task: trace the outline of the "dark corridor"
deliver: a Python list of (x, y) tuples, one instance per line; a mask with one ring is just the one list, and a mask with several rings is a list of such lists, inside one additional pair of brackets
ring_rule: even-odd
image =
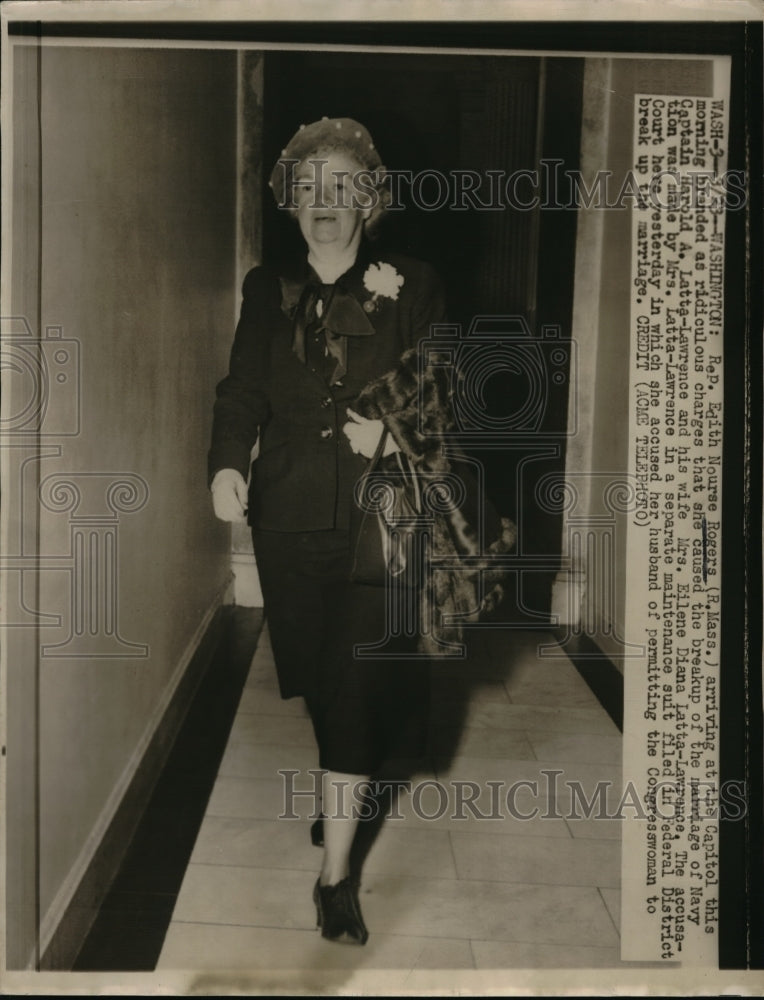
[[(483, 466), (487, 493), (497, 509), (519, 523), (518, 555), (523, 559), (513, 600), (507, 600), (500, 614), (508, 621), (541, 625), (549, 621), (552, 582), (560, 563), (561, 513), (552, 500), (554, 483), (564, 477), (569, 385), (573, 384), (570, 337), (577, 219), (565, 186), (565, 173), (578, 168), (580, 142), (583, 59), (298, 52), (267, 52), (265, 59), (264, 161), (267, 175), (289, 137), (300, 124), (325, 116), (354, 117), (368, 126), (389, 171), (411, 171), (396, 181), (396, 201), (404, 210), (389, 212), (379, 239), (383, 247), (432, 262), (447, 287), (450, 320), (461, 325), (460, 339), (468, 336), (475, 317), (482, 317), (468, 349), (489, 358), (489, 372), (482, 361), (479, 391), (485, 422), (463, 419), (465, 451)], [(266, 194), (263, 214), (265, 261), (276, 264), (300, 249), (300, 236)], [(463, 180), (467, 171), (476, 175), (477, 182)], [(463, 193), (474, 182), (473, 196)]]

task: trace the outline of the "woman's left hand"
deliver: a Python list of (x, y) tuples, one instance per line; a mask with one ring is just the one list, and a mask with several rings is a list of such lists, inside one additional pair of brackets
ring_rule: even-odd
[[(349, 408), (345, 411), (351, 419), (342, 428), (349, 441), (351, 450), (369, 459), (373, 457), (379, 444), (380, 437), (385, 428), (382, 420), (365, 418)], [(388, 434), (383, 454), (388, 455), (399, 449), (392, 435)]]

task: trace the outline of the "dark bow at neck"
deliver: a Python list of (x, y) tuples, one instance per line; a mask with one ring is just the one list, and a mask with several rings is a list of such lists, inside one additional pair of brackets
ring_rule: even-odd
[[(362, 275), (367, 262), (359, 260), (331, 286), (325, 285), (306, 261), (303, 273), (280, 278), (282, 300), (281, 309), (293, 322), (292, 351), (305, 364), (305, 334), (307, 326), (315, 320), (324, 334), (328, 351), (337, 363), (330, 383), (337, 384), (347, 371), (347, 337), (371, 336), (376, 332), (362, 303), (371, 302), (371, 297), (363, 286)], [(319, 317), (315, 308), (323, 290), (323, 312)]]

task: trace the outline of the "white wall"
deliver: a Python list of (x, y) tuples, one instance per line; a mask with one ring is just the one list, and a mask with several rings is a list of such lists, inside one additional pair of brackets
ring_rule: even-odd
[[(630, 337), (630, 274), (631, 204), (627, 199), (623, 209), (593, 208), (579, 213), (573, 331), (579, 354), (579, 379), (575, 402), (578, 409), (578, 434), (567, 444), (566, 479), (578, 489), (579, 502), (565, 517), (564, 533), (570, 530), (574, 517), (585, 541), (579, 556), (569, 551), (567, 536), (563, 545), (573, 559), (571, 578), (558, 585), (556, 612), (570, 606), (574, 623), (580, 623), (608, 655), (620, 656), (625, 628), (625, 514), (606, 503), (606, 488), (625, 474), (628, 461), (628, 392)], [(713, 87), (713, 63), (709, 60), (592, 59), (587, 60), (584, 88), (581, 169), (590, 187), (597, 171), (610, 171), (610, 191), (617, 193), (633, 163), (633, 102), (637, 93), (710, 95)], [(612, 558), (602, 559), (593, 553), (612, 532)], [(592, 550), (586, 549), (586, 535)]]
[(38, 700), (38, 675), (35, 669), (38, 645), (34, 573), (23, 572), (23, 566), (34, 565), (38, 520), (37, 502), (26, 509), (19, 485), (21, 469), (28, 465), (35, 494), (40, 443), (34, 429), (34, 386), (24, 361), (34, 358), (34, 331), (39, 330), (39, 307), (37, 290), (39, 209), (38, 187), (39, 161), (37, 110), (37, 53), (30, 48), (17, 52), (13, 64), (14, 110), (12, 148), (4, 135), (4, 156), (12, 152), (13, 196), (3, 202), (4, 239), (9, 232), (14, 264), (11, 275), (7, 251), (3, 256), (4, 303), (2, 325), (3, 392), (1, 448), (3, 496), (0, 511), (2, 522), (0, 549), (3, 560), (14, 560), (19, 569), (7, 568), (0, 578), (3, 632), (0, 653), (6, 703), (0, 710), (5, 730), (6, 758), (5, 812), (2, 817), (5, 833), (6, 956), (8, 966), (17, 968), (27, 963), (36, 938), (37, 851), (37, 736), (35, 722)]
[[(39, 890), (43, 948), (68, 902), (192, 652), (195, 641), (219, 601), (229, 577), (229, 532), (213, 519), (206, 484), (206, 460), (214, 385), (226, 368), (236, 297), (236, 54), (232, 52), (45, 47), (40, 59), (42, 196), (41, 323), (79, 344), (81, 428), (74, 436), (54, 438), (61, 455), (42, 459), (40, 608), (61, 616), (61, 626), (39, 629), (45, 652), (39, 663)], [(104, 616), (107, 535), (118, 544), (113, 611), (121, 638), (137, 646), (122, 646)], [(50, 648), (73, 637), (72, 592), (83, 579), (84, 632), (66, 647)], [(71, 544), (80, 530), (86, 546), (82, 566), (77, 566)], [(129, 485), (109, 497), (109, 485), (122, 480)], [(20, 294), (14, 309), (33, 310)], [(74, 387), (69, 370), (66, 392)]]

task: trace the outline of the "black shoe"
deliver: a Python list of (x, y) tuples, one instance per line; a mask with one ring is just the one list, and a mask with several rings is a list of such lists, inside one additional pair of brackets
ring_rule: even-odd
[(323, 817), (319, 817), (311, 826), (310, 833), (312, 845), (320, 848), (324, 846), (323, 822)]
[(334, 942), (364, 945), (368, 938), (368, 932), (364, 923), (358, 899), (356, 886), (349, 876), (334, 885), (321, 886), (319, 878), (315, 884), (313, 896), (317, 911), (317, 926), (321, 928), (323, 937)]

